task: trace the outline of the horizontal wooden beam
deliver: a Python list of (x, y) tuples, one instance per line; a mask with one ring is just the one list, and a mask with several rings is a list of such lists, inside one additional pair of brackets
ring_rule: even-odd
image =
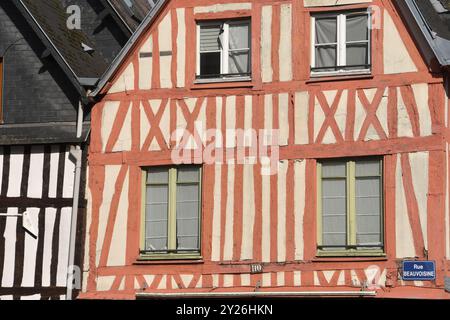
[[(437, 135), (432, 136), (411, 138), (398, 138), (385, 140), (371, 141), (346, 142), (335, 144), (320, 144), (298, 145), (291, 145), (280, 148), (280, 160), (312, 159), (343, 157), (369, 156), (428, 151), (445, 151), (445, 141), (443, 136)], [(120, 165), (124, 164), (140, 166), (157, 165), (166, 165), (173, 164), (172, 155), (172, 151), (166, 151), (131, 152), (111, 153), (92, 153), (88, 156), (90, 165), (102, 166), (103, 165)], [(217, 153), (236, 155), (233, 149), (224, 151), (218, 148)], [(192, 163), (204, 163), (201, 158), (192, 158)]]
[(33, 208), (57, 208), (72, 207), (73, 200), (70, 198), (56, 198), (38, 199), (23, 197), (10, 197), (0, 196), (0, 208), (9, 208), (13, 207), (28, 208), (32, 207)]
[(6, 295), (21, 296), (26, 296), (39, 294), (46, 297), (57, 296), (66, 294), (66, 287), (16, 287), (10, 288), (0, 287), (0, 296)]

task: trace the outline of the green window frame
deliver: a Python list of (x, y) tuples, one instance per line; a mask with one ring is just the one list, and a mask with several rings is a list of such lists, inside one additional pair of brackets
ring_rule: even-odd
[[(318, 161), (317, 166), (317, 255), (326, 257), (353, 256), (385, 256), (384, 239), (384, 222), (383, 163), (382, 159), (378, 157), (371, 157), (369, 158), (345, 159), (334, 159)], [(330, 223), (325, 227), (324, 222), (325, 217), (328, 218), (333, 215), (324, 216), (324, 202), (326, 199), (324, 196), (324, 181), (341, 181), (336, 186), (342, 185), (345, 180), (345, 187), (340, 189), (340, 194), (337, 198), (345, 199), (345, 214), (339, 217), (345, 217), (345, 244), (341, 243), (334, 243), (331, 245), (325, 241), (326, 232), (325, 228), (330, 227)], [(370, 221), (370, 217), (378, 218), (379, 228), (375, 236), (379, 234), (379, 243), (363, 244), (358, 241), (358, 222), (363, 219)], [(357, 182), (365, 179), (377, 181), (379, 186), (378, 197), (374, 196), (359, 196), (363, 191), (357, 189)], [(357, 198), (372, 198), (379, 199), (378, 208), (378, 212), (360, 213), (368, 208), (357, 210)], [(324, 174), (324, 167), (335, 165), (345, 169), (345, 173), (337, 174), (335, 176)], [(377, 173), (369, 172), (366, 173), (356, 168), (363, 168), (363, 163), (371, 163), (373, 170), (375, 162), (379, 165)], [(340, 232), (334, 232), (343, 235), (342, 229), (339, 229)], [(345, 196), (341, 195), (345, 192)]]
[[(201, 240), (202, 176), (202, 167), (186, 165), (181, 166), (147, 167), (142, 169), (142, 200), (141, 239), (140, 260), (159, 260), (182, 259), (201, 259)], [(198, 204), (197, 217), (194, 217), (198, 220), (197, 233), (197, 247), (188, 249), (178, 248), (180, 234), (178, 224), (182, 219), (179, 211), (178, 213), (180, 201), (176, 199), (181, 197), (181, 193), (180, 189), (184, 186), (197, 186), (198, 198)], [(166, 187), (167, 190), (166, 201), (160, 200), (166, 207), (167, 218), (163, 220), (167, 221), (166, 247), (162, 249), (149, 249), (149, 244), (148, 240), (151, 236), (147, 228), (152, 221), (148, 220), (152, 212), (149, 208), (148, 198), (151, 193), (148, 189), (152, 187), (157, 187), (159, 186)], [(196, 171), (197, 175), (196, 179), (180, 181), (181, 174), (184, 169), (190, 170), (191, 174)], [(167, 177), (167, 181), (152, 181), (151, 173), (161, 173)], [(195, 218), (183, 218), (185, 219), (193, 220)]]

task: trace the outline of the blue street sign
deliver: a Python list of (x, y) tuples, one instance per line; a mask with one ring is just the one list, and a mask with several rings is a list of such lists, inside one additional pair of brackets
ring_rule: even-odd
[(403, 261), (402, 270), (402, 279), (406, 281), (428, 281), (435, 280), (436, 276), (435, 261)]

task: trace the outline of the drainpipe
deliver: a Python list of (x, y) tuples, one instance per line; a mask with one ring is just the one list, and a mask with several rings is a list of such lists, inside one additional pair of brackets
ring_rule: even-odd
[[(69, 255), (67, 269), (67, 280), (66, 284), (67, 288), (66, 295), (66, 300), (72, 300), (74, 281), (74, 275), (76, 274), (77, 270), (74, 265), (75, 257), (75, 251), (76, 237), (77, 225), (78, 209), (80, 185), (81, 176), (82, 160), (82, 153), (80, 144), (71, 147), (70, 154), (76, 159), (75, 172), (73, 198), (72, 214), (71, 218), (69, 250)], [(83, 105), (80, 100), (78, 108), (77, 131), (77, 138), (81, 138), (82, 134), (83, 124)]]

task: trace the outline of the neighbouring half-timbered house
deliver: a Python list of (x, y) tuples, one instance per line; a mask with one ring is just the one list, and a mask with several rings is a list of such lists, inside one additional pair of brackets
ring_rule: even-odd
[[(435, 49), (437, 38), (423, 10), (438, 10), (436, 1), (350, 0), (199, 0), (195, 1), (167, 0), (158, 2), (90, 95), (98, 100), (93, 107), (87, 196), (88, 201), (82, 298), (147, 298), (217, 296), (372, 296), (386, 298), (450, 298), (445, 289), (445, 280), (450, 274), (450, 241), (448, 151), (448, 81), (442, 53)], [(431, 281), (402, 281), (401, 265), (404, 260), (434, 260), (437, 278)]]
[[(0, 299), (65, 299), (67, 294), (74, 296), (67, 289), (69, 273), (73, 272), (74, 283), (80, 282), (76, 268), (82, 261), (83, 235), (86, 202), (85, 198), (86, 148), (90, 126), (87, 90), (93, 86), (112, 60), (126, 43), (136, 26), (127, 26), (122, 20), (125, 13), (109, 3), (100, 1), (50, 0), (31, 1), (27, 0), (3, 0), (0, 4), (0, 238)], [(78, 234), (75, 246), (75, 230)], [(129, 16), (133, 9), (131, 5)]]

